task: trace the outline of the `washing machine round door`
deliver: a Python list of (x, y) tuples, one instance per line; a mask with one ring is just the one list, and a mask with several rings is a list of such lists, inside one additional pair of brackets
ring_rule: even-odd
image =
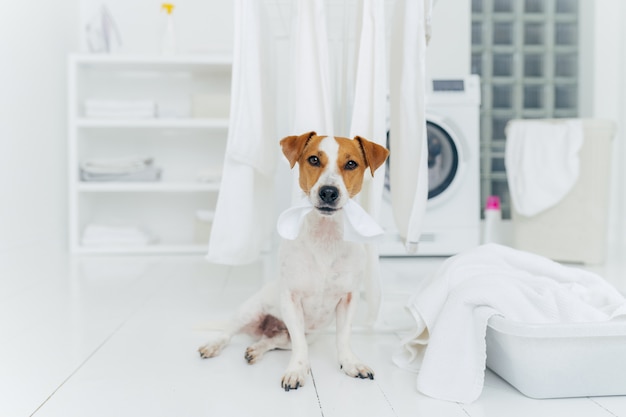
[(428, 162), (428, 198), (429, 200), (441, 195), (449, 188), (456, 176), (459, 166), (459, 153), (456, 144), (448, 132), (439, 125), (431, 121), (427, 121)]
[[(447, 130), (435, 122), (427, 120), (428, 163), (428, 200), (443, 198), (456, 177), (459, 167), (459, 151), (455, 142)], [(390, 202), (390, 189), (389, 168), (386, 172), (384, 198)], [(386, 160), (388, 165), (392, 164), (391, 157)], [(387, 146), (389, 149), (389, 140), (387, 140)]]

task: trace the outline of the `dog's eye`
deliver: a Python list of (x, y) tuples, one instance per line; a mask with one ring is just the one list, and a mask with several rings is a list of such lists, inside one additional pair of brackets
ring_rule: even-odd
[(357, 168), (358, 166), (358, 165), (355, 161), (351, 160), (345, 164), (345, 169), (349, 170), (353, 170)]
[(313, 166), (320, 166), (320, 161), (318, 157), (313, 155), (314, 156), (310, 156), (308, 159), (309, 164)]

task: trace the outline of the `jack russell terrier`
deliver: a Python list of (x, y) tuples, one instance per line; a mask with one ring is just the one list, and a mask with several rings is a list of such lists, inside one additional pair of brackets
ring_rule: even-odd
[(373, 379), (374, 372), (353, 353), (350, 341), (351, 324), (355, 313), (361, 280), (365, 272), (365, 244), (344, 239), (345, 220), (342, 210), (352, 204), (351, 200), (361, 189), (365, 172), (368, 167), (372, 174), (388, 157), (388, 150), (357, 135), (353, 140), (341, 137), (319, 136), (314, 131), (298, 136), (288, 136), (279, 142), (292, 168), (299, 163), (299, 184), (310, 204), (300, 223), (299, 232), (293, 236), (293, 240), (283, 239), (279, 251), (279, 279), (268, 283), (242, 305), (235, 317), (226, 326), (218, 337), (199, 349), (202, 359), (217, 356), (236, 333), (246, 333), (259, 339), (246, 349), (245, 358), (252, 365), (268, 351), (275, 349), (292, 349), (290, 363), (282, 378), (281, 385), (285, 392), (303, 386), (310, 369), (306, 334), (329, 325), (335, 314), (339, 365), (344, 372), (352, 377)]

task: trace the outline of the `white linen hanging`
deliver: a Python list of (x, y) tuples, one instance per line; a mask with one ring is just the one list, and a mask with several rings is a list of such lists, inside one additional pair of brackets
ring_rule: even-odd
[[(324, 0), (297, 0), (292, 29), (291, 60), (290, 78), (291, 84), (290, 94), (291, 104), (291, 134), (300, 134), (310, 131), (316, 131), (319, 135), (333, 136), (333, 117), (330, 87), (328, 43), (325, 14)], [(297, 168), (293, 169), (292, 202), (296, 203), (302, 198), (302, 192), (299, 186), (299, 173)]]
[[(278, 69), (269, 67), (276, 61), (268, 54), (267, 47), (271, 42), (262, 26), (264, 2), (256, 0), (237, 0), (235, 4), (234, 47), (229, 133), (221, 189), (219, 194), (207, 258), (216, 263), (238, 264), (254, 261), (270, 235), (273, 224), (273, 178), (276, 156), (280, 151), (274, 125), (276, 105), (285, 105), (280, 111), (289, 115), (286, 134), (300, 134), (313, 130), (322, 135), (335, 135), (329, 65), (329, 48), (324, 0), (299, 0), (293, 4), (294, 15), (291, 41), (288, 97), (274, 103), (277, 91), (270, 78)], [(425, 208), (428, 184), (426, 170), (426, 137), (424, 107), (424, 65), (426, 40), (429, 30), (431, 0), (397, 0), (390, 65), (391, 157), (392, 203), (398, 228), (410, 247), (418, 241)], [(354, 104), (350, 136), (361, 135), (382, 145), (386, 140), (385, 109), (385, 81), (384, 0), (369, 0), (362, 3), (361, 33), (358, 42)], [(384, 176), (384, 167), (376, 175), (374, 181), (367, 180), (360, 200), (368, 211), (376, 217), (380, 205)], [(301, 196), (297, 178), (297, 170), (293, 170), (295, 179), (292, 201), (297, 202)]]
[[(382, 146), (386, 146), (386, 115), (387, 111), (386, 104), (387, 95), (384, 11), (384, 0), (364, 0), (362, 8), (362, 20), (356, 69), (356, 80), (351, 122), (350, 137), (361, 136)], [(376, 171), (373, 179), (366, 173), (360, 197), (361, 205), (376, 219), (379, 213), (384, 185), (385, 173), (385, 164)]]
[[(361, 11), (362, 15), (361, 29), (359, 38), (356, 71), (356, 79), (351, 121), (350, 137), (361, 136), (382, 146), (386, 146), (386, 98), (387, 94), (384, 10), (384, 0), (364, 0)], [(372, 323), (378, 315), (381, 302), (381, 295), (380, 270), (378, 246), (369, 242), (366, 246), (366, 260), (365, 294), (368, 306), (368, 322)], [(382, 165), (376, 172), (373, 178), (366, 172), (361, 192), (358, 197), (362, 206), (374, 219), (378, 219), (384, 186), (386, 165)]]
[(425, 112), (425, 69), (426, 47), (430, 31), (428, 27), (433, 0), (398, 0), (395, 9), (391, 42), (390, 89), (390, 175), (393, 213), (400, 235), (405, 239), (408, 252), (416, 252), (426, 207), (428, 190), (427, 159), (427, 142)]
[(274, 97), (270, 56), (267, 49), (269, 43), (266, 30), (263, 26), (262, 3), (255, 0), (235, 0), (234, 46), (232, 72), (230, 119), (223, 175), (215, 213), (207, 257), (210, 262), (237, 265), (251, 262), (257, 259), (273, 228), (271, 217), (271, 201), (276, 155), (279, 151), (277, 136), (275, 132)]
[(292, 65), (291, 72), (291, 97), (293, 101), (291, 122), (292, 134), (300, 134), (310, 131), (315, 131), (319, 134), (333, 136), (333, 118), (331, 100), (328, 56), (328, 39), (326, 27), (324, 0), (297, 0), (293, 30), (291, 58)]

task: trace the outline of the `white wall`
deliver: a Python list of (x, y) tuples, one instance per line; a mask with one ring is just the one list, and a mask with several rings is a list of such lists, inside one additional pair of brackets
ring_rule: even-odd
[[(613, 152), (609, 225), (609, 239), (613, 245), (622, 248), (626, 247), (626, 168), (624, 162), (626, 158), (626, 30), (622, 20), (626, 14), (626, 3), (622, 0), (605, 0), (601, 1), (583, 0), (582, 4), (586, 9), (582, 19), (588, 21), (585, 25), (590, 32), (583, 37), (590, 45), (587, 58), (583, 61), (587, 63), (583, 68), (590, 81), (585, 90), (589, 93), (581, 99), (588, 110), (586, 116), (611, 119), (617, 123), (618, 130), (613, 146)], [(587, 77), (580, 82), (587, 83)]]
[(436, 77), (440, 78), (462, 76), (470, 73), (471, 61), (471, 0), (437, 0), (434, 5), (432, 13), (432, 36), (427, 52), (427, 77)]
[(66, 54), (77, 48), (78, 0), (66, 0), (61, 4), (53, 1), (22, 0), (3, 3), (0, 18), (0, 253), (19, 246), (35, 242), (64, 240), (66, 227), (66, 74)]
[[(178, 46), (181, 53), (195, 53), (213, 51), (228, 51), (232, 49), (233, 2), (221, 0), (176, 0), (173, 15)], [(116, 23), (122, 38), (122, 44), (116, 52), (124, 54), (154, 54), (160, 52), (160, 38), (163, 32), (165, 12), (161, 10), (162, 1), (148, 0), (107, 0), (106, 4), (109, 11)], [(99, 16), (101, 7), (104, 2), (100, 0), (80, 0), (80, 17), (83, 24), (91, 22)], [(81, 38), (80, 51), (88, 52), (87, 43)]]

